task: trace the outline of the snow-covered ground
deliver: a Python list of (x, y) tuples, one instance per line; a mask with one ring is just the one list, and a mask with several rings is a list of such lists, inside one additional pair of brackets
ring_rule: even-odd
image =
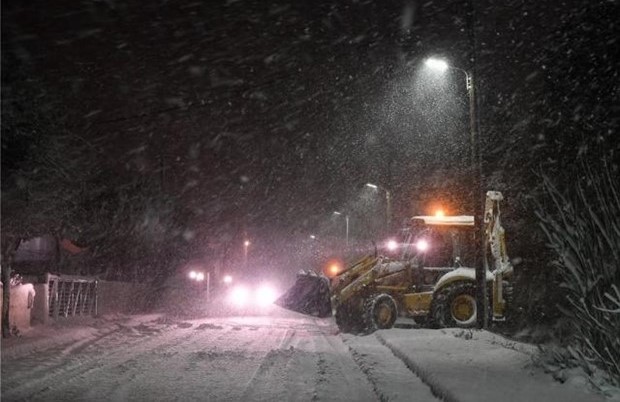
[(65, 401), (183, 401), (200, 400), (223, 401), (350, 401), (435, 401), (605, 401), (603, 397), (590, 390), (583, 380), (576, 378), (561, 384), (531, 363), (537, 349), (482, 331), (406, 329), (383, 330), (367, 336), (340, 334), (332, 319), (316, 319), (274, 308), (269, 315), (240, 317), (215, 317), (188, 320), (174, 319), (164, 315), (151, 315), (106, 317), (46, 327), (36, 327), (19, 337), (2, 341), (2, 400)]

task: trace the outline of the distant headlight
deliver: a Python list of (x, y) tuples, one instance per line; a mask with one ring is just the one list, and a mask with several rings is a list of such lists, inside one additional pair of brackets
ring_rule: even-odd
[(254, 306), (264, 308), (274, 303), (278, 296), (278, 294), (275, 288), (268, 284), (263, 284), (256, 288), (242, 285), (234, 286), (227, 295), (228, 303), (238, 308), (242, 308)]

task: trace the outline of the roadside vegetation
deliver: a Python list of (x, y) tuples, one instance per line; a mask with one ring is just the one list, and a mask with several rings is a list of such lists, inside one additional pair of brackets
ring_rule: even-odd
[(540, 204), (538, 214), (540, 225), (555, 256), (551, 263), (558, 280), (555, 284), (562, 288), (562, 296), (554, 307), (560, 312), (560, 318), (565, 324), (562, 331), (555, 333), (565, 348), (549, 350), (550, 356), (560, 367), (580, 367), (591, 376), (598, 370), (604, 370), (612, 384), (620, 385), (620, 189), (617, 178), (619, 173), (606, 166), (595, 170), (585, 167), (581, 176), (569, 191), (559, 190), (548, 177), (543, 178), (546, 192), (545, 206)]

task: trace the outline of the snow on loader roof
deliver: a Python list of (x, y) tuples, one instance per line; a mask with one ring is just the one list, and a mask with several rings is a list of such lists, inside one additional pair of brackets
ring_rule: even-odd
[(427, 225), (435, 225), (458, 226), (474, 226), (474, 217), (469, 215), (463, 215), (459, 216), (415, 216), (411, 218), (412, 221), (419, 220), (423, 221)]

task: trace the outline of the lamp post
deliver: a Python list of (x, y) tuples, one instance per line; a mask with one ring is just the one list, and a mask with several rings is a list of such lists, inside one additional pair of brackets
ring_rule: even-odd
[(474, 76), (473, 70), (467, 70), (457, 67), (449, 65), (446, 61), (436, 58), (428, 58), (425, 62), (426, 66), (438, 72), (444, 72), (449, 69), (458, 71), (464, 73), (469, 105), (469, 125), (470, 137), (471, 159), (470, 168), (474, 183), (472, 191), (472, 205), (476, 220), (480, 225), (480, 239), (482, 254), (476, 246), (475, 270), (477, 311), (483, 313), (477, 315), (477, 320), (479, 328), (486, 328), (488, 325), (487, 305), (486, 272), (488, 268), (488, 264), (485, 253), (486, 247), (485, 233), (482, 225), (483, 215), (483, 207), (484, 199), (480, 203), (480, 199), (482, 192), (482, 171), (478, 129), (478, 123), (476, 105), (476, 98)]
[[(346, 246), (348, 249), (349, 245), (349, 215), (347, 214), (345, 214), (346, 232)], [(334, 215), (340, 216), (342, 213), (338, 211), (334, 211)]]
[[(464, 74), (466, 81), (466, 87), (468, 95), (469, 105), (469, 118), (470, 134), (471, 158), (472, 174), (475, 170), (476, 163), (477, 127), (475, 90), (473, 72), (457, 67), (449, 65), (446, 61), (436, 58), (430, 57), (425, 62), (426, 66), (432, 69), (442, 73), (449, 69), (458, 71)], [(474, 208), (477, 203), (477, 198), (474, 194)]]
[(386, 232), (390, 231), (391, 213), (391, 195), (389, 190), (381, 186), (374, 184), (370, 183), (366, 183), (366, 186), (372, 188), (376, 190), (381, 189), (385, 192), (386, 206)]

